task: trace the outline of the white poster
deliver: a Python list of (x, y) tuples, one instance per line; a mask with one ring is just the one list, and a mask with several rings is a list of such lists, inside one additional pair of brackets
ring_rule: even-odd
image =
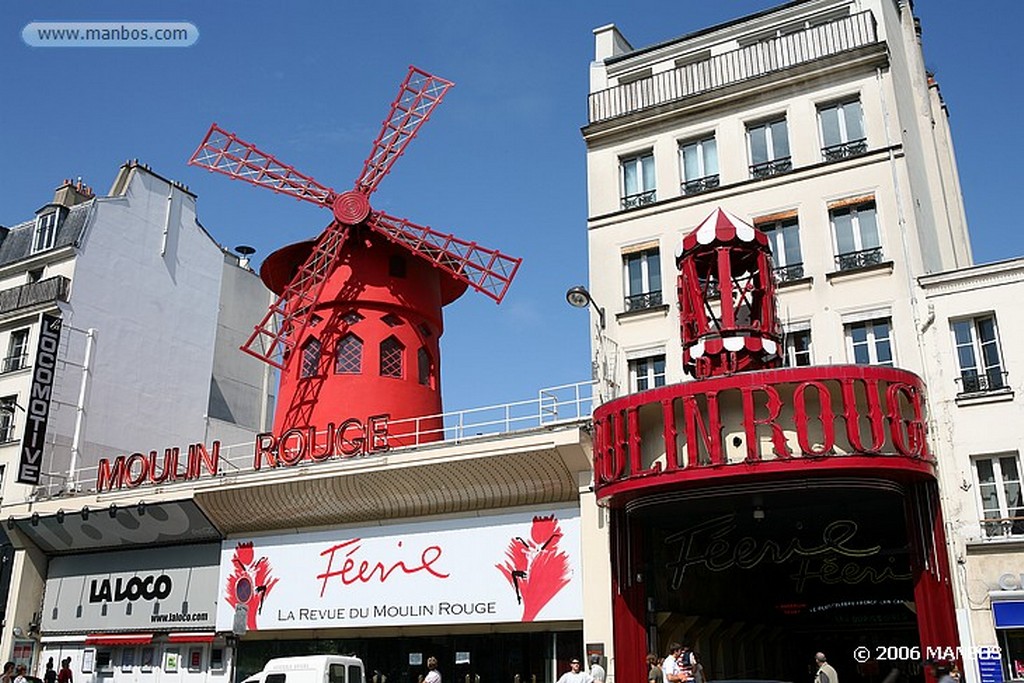
[(582, 619), (582, 588), (580, 572), (580, 529), (578, 509), (564, 509), (541, 513), (516, 513), (493, 516), (227, 540), (222, 545), (219, 577), (223, 600), (218, 601), (217, 630), (230, 631), (236, 614), (247, 609), (246, 623), (249, 630), (298, 629), (429, 624), (523, 622)]

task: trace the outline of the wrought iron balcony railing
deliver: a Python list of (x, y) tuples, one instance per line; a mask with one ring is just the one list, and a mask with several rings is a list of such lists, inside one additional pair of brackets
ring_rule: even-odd
[(0, 291), (0, 315), (30, 307), (35, 305), (51, 303), (55, 301), (67, 301), (70, 287), (70, 279), (63, 276), (56, 276), (36, 282), (25, 284)]
[(624, 196), (622, 199), (622, 209), (630, 209), (639, 207), (654, 203), (656, 200), (656, 190), (650, 190), (645, 192)]
[(792, 170), (792, 162), (791, 157), (782, 157), (769, 161), (749, 166), (751, 178), (758, 179), (765, 178), (788, 172)]
[(864, 154), (867, 150), (867, 140), (864, 138), (826, 147), (821, 150), (825, 161), (834, 161), (857, 156)]
[(766, 40), (628, 83), (621, 84), (591, 94), (588, 99), (589, 120), (592, 124), (660, 106), (747, 80), (756, 78), (869, 45), (877, 42), (876, 24), (871, 11), (864, 11), (837, 20)]
[(791, 264), (791, 265), (776, 267), (774, 271), (776, 282), (781, 283), (790, 282), (804, 278), (804, 267), (802, 263)]
[(632, 295), (625, 297), (625, 312), (630, 312), (648, 309), (663, 305), (663, 296), (661, 291), (650, 292)]
[(1007, 372), (997, 367), (980, 373), (975, 370), (962, 371), (961, 376), (955, 379), (958, 386), (958, 396), (969, 394), (980, 394), (1002, 390), (1007, 388), (1006, 376)]
[(836, 255), (835, 260), (838, 271), (847, 271), (859, 269), (875, 265), (882, 263), (883, 255), (881, 247), (874, 248)]
[(14, 423), (9, 423), (5, 425), (0, 425), (0, 443), (6, 443), (14, 440)]
[(692, 180), (681, 182), (682, 195), (690, 195), (702, 193), (720, 186), (720, 179), (718, 174), (715, 174)]
[(19, 355), (6, 356), (0, 363), (0, 374), (3, 374), (18, 371), (28, 366), (28, 354), (24, 353)]
[(1020, 516), (1013, 516), (1001, 518), (992, 518), (981, 521), (981, 527), (984, 538), (992, 540), (1024, 536), (1024, 517)]

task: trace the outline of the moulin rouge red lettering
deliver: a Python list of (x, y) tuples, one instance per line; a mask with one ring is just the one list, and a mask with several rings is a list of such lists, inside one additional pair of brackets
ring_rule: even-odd
[[(327, 556), (327, 566), (325, 571), (315, 577), (321, 581), (321, 598), (323, 596), (331, 579), (338, 578), (345, 586), (357, 583), (368, 583), (376, 579), (381, 583), (386, 582), (397, 569), (404, 574), (415, 574), (419, 572), (425, 572), (439, 579), (447, 579), (450, 575), (433, 566), (441, 559), (443, 552), (440, 546), (434, 545), (426, 546), (419, 555), (418, 564), (408, 565), (403, 559), (389, 563), (358, 558), (357, 553), (362, 549), (361, 538), (353, 538), (335, 545), (320, 553), (321, 557)], [(334, 569), (335, 558), (341, 552), (341, 569)], [(397, 545), (402, 548), (403, 543), (399, 541)]]

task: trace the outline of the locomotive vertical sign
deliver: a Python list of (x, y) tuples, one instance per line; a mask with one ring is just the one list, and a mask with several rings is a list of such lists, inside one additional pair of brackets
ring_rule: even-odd
[(39, 485), (43, 450), (47, 428), (56, 363), (62, 328), (62, 318), (44, 313), (41, 317), (40, 332), (27, 407), (26, 424), (23, 436), (17, 483)]

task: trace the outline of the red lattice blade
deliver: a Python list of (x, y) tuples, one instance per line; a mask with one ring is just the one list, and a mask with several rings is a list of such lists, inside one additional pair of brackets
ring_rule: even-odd
[(417, 225), (405, 219), (396, 218), (380, 212), (373, 212), (365, 223), (371, 228), (423, 258), (477, 290), (500, 303), (517, 271), (523, 259), (510, 257), (499, 252), (459, 238), (453, 235), (437, 232), (428, 227)]
[(220, 128), (214, 123), (188, 163), (197, 166), (307, 201), (330, 207), (337, 195), (332, 189), (320, 184), (312, 178), (279, 161), (271, 155), (261, 151), (255, 146)]
[(396, 98), (367, 159), (355, 186), (367, 195), (371, 194), (396, 161), (404, 152), (406, 147), (429, 117), (453, 83), (434, 76), (410, 65), (409, 73), (401, 85)]
[(294, 347), (302, 338), (305, 330), (311, 322), (324, 285), (338, 265), (341, 250), (348, 235), (349, 227), (335, 220), (321, 235), (310, 254), (293, 279), (270, 308), (243, 346), (241, 350), (283, 370), (294, 355)]

